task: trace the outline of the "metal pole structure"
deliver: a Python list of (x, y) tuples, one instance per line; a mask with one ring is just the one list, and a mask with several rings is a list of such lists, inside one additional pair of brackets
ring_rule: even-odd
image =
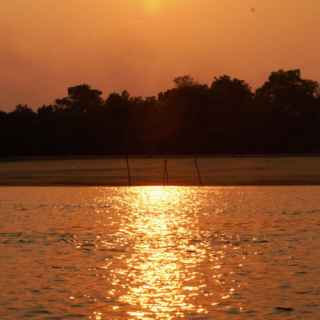
[(197, 156), (194, 160), (195, 166), (197, 173), (199, 184), (200, 186), (204, 186), (203, 185), (200, 169), (198, 163), (198, 159)]
[(128, 153), (126, 156), (127, 172), (128, 180), (128, 184), (131, 188), (132, 184), (132, 181), (131, 172), (129, 158)]
[(129, 142), (129, 133), (130, 129), (129, 120), (129, 113), (128, 104), (127, 106), (127, 110), (126, 115), (127, 121), (128, 121), (126, 126), (126, 130), (125, 134), (126, 134), (125, 138), (126, 148), (126, 160), (127, 168), (128, 186), (131, 187), (132, 185), (132, 181), (130, 164), (129, 159), (129, 150), (131, 146)]
[(168, 166), (168, 160), (166, 160), (166, 184), (169, 185), (169, 181)]
[(166, 186), (169, 184), (168, 168), (167, 167), (168, 160), (166, 158), (164, 161), (164, 166), (163, 181), (163, 185)]

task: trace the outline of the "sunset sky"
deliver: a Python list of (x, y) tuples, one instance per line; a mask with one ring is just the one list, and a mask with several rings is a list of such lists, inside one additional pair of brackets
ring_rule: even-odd
[(66, 88), (74, 84), (87, 83), (104, 91), (105, 95), (111, 92), (126, 89), (133, 95), (152, 95), (172, 85), (172, 79), (179, 75), (190, 74), (201, 82), (210, 83), (215, 75), (228, 74), (246, 80), (254, 87), (262, 83), (272, 70), (294, 68), (301, 68), (305, 77), (320, 81), (320, 67), (319, 58), (320, 2), (312, 0), (106, 0), (11, 0), (1, 2), (0, 21), (0, 65), (1, 69), (0, 86), (0, 110), (11, 110), (17, 103), (27, 103), (34, 107), (53, 102), (54, 98), (66, 95)]

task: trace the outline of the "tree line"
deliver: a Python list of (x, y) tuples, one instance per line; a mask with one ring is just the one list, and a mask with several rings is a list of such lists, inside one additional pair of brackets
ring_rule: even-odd
[(67, 96), (56, 100), (54, 104), (44, 105), (35, 111), (26, 105), (18, 105), (13, 112), (0, 112), (0, 133), (1, 141), (0, 156), (45, 156), (68, 155), (154, 154), (254, 154), (305, 153), (320, 153), (320, 89), (318, 82), (302, 78), (300, 70), (281, 70), (271, 73), (267, 81), (255, 91), (244, 81), (225, 75), (214, 78), (210, 85), (198, 83), (190, 76), (177, 77), (172, 88), (151, 97), (133, 97), (127, 91), (111, 93), (106, 99), (102, 99), (102, 92), (85, 84), (69, 87)]

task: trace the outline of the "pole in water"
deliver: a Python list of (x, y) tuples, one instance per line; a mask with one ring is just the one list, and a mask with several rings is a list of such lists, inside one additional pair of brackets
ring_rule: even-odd
[(198, 163), (198, 158), (196, 158), (194, 159), (195, 165), (195, 166), (197, 173), (199, 184), (201, 187), (203, 184), (200, 170)]
[(167, 165), (168, 161), (166, 158), (164, 161), (164, 168), (163, 181), (163, 185), (167, 186), (169, 182), (168, 170)]
[(126, 159), (127, 168), (128, 184), (130, 186), (132, 186), (132, 183), (131, 172), (129, 160), (129, 156), (127, 154)]

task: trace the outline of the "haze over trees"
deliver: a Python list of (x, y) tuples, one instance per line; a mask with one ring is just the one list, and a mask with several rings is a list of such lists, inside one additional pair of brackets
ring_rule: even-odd
[(105, 100), (102, 96), (102, 92), (85, 84), (68, 88), (68, 96), (57, 99), (54, 104), (42, 106), (35, 111), (26, 105), (18, 105), (14, 111), (6, 113), (0, 110), (0, 135), (1, 141), (0, 156), (40, 156), (67, 155), (148, 154), (240, 154), (320, 153), (320, 88), (318, 82), (302, 78), (300, 70), (280, 70), (271, 73), (267, 81), (254, 92), (246, 82), (226, 75), (214, 78), (210, 85), (198, 83), (190, 76), (176, 77), (173, 88), (159, 93), (157, 97), (132, 97), (127, 91), (111, 93)]

